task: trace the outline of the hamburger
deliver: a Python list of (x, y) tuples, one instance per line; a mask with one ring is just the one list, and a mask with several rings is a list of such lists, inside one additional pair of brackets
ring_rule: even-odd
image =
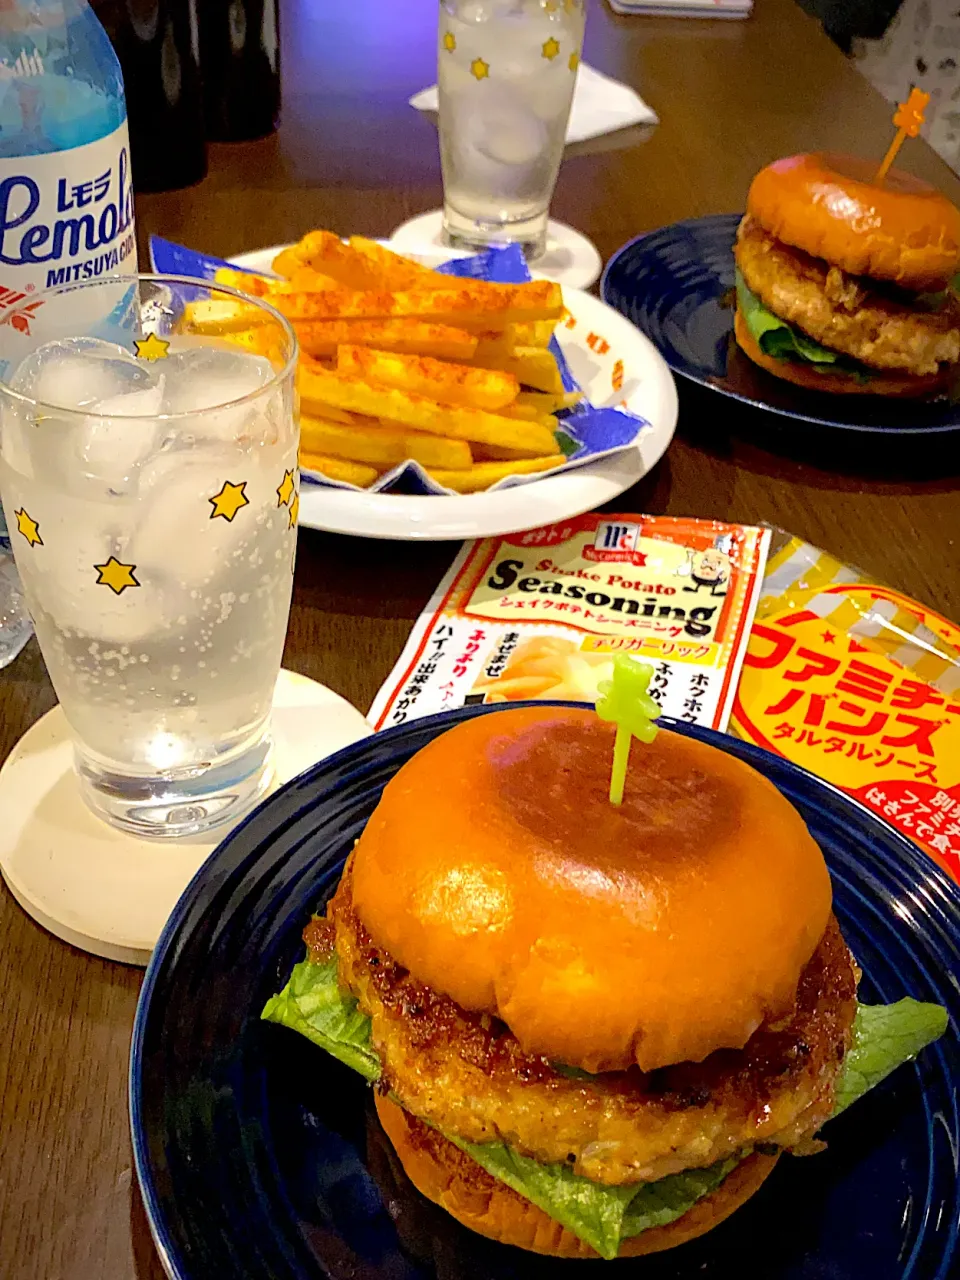
[(872, 182), (873, 165), (863, 159), (819, 152), (780, 159), (759, 172), (751, 184), (735, 247), (737, 296), (734, 324), (735, 340), (750, 359), (773, 375), (815, 391), (929, 398), (948, 391), (960, 360), (960, 304), (948, 286), (960, 268), (960, 211), (936, 189), (903, 171), (890, 170), (880, 185)]
[(945, 1010), (913, 1001), (871, 1009), (856, 1002), (858, 971), (833, 914), (830, 881), (823, 857), (800, 816), (769, 781), (744, 763), (692, 737), (661, 729), (651, 745), (635, 748), (621, 806), (608, 803), (614, 728), (585, 708), (527, 707), (474, 717), (439, 736), (406, 763), (386, 786), (326, 909), (305, 928), (306, 957), (261, 1015), (300, 1032), (370, 1080), (380, 1123), (410, 1181), (422, 1194), (483, 1236), (543, 1254), (582, 1258), (635, 1256), (672, 1247), (707, 1232), (755, 1194), (784, 1153), (814, 1152), (823, 1123), (944, 1030)]

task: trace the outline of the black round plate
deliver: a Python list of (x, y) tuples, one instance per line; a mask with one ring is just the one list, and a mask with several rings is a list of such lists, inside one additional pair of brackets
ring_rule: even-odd
[(828, 1151), (811, 1159), (784, 1158), (756, 1197), (712, 1233), (666, 1254), (615, 1263), (548, 1260), (487, 1241), (463, 1228), (412, 1190), (370, 1114), (370, 1092), (358, 1077), (293, 1032), (259, 1020), (260, 1011), (302, 955), (301, 929), (334, 889), (349, 851), (395, 770), (435, 736), (473, 714), (502, 714), (503, 708), (473, 708), (420, 720), (376, 735), (333, 756), (276, 793), (218, 848), (185, 892), (165, 929), (146, 976), (136, 1020), (131, 1064), (131, 1114), (136, 1163), (150, 1224), (169, 1274), (176, 1280), (532, 1280), (612, 1275), (640, 1280), (765, 1280), (949, 1280), (960, 1268), (957, 1082), (960, 1078), (960, 913), (956, 888), (918, 849), (835, 789), (756, 747), (707, 730), (671, 725), (754, 764), (798, 807), (823, 850), (833, 877), (837, 915), (864, 973), (861, 995), (867, 1001), (892, 1001), (906, 994), (947, 1005), (953, 1022), (946, 1036), (827, 1127)]
[(741, 214), (726, 214), (682, 221), (634, 239), (617, 251), (607, 264), (600, 285), (602, 299), (625, 315), (655, 344), (674, 373), (737, 400), (805, 423), (851, 431), (890, 434), (941, 434), (960, 430), (960, 406), (948, 401), (902, 401), (882, 396), (831, 394), (805, 390), (765, 372), (746, 357), (733, 340), (735, 270), (733, 247)]

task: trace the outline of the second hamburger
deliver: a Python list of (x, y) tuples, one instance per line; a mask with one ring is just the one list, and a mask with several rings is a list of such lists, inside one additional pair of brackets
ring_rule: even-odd
[(956, 376), (960, 357), (960, 305), (948, 286), (960, 267), (960, 211), (936, 189), (903, 171), (891, 170), (879, 187), (872, 180), (873, 165), (854, 157), (824, 153), (790, 156), (761, 169), (752, 182), (735, 249), (737, 269), (736, 341), (752, 361), (776, 376), (812, 390), (925, 398), (945, 393)]

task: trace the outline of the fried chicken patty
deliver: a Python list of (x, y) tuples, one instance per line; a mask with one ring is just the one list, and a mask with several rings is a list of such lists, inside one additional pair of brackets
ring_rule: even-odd
[(856, 1007), (856, 969), (834, 917), (801, 976), (795, 1014), (776, 1028), (760, 1027), (743, 1050), (719, 1050), (699, 1064), (685, 1063), (643, 1074), (638, 1068), (590, 1077), (558, 1070), (544, 1058), (526, 1054), (505, 1025), (488, 1015), (471, 1013), (417, 981), (372, 941), (352, 907), (350, 863), (325, 919), (312, 921), (303, 935), (315, 959), (336, 950), (340, 983), (355, 995), (363, 1012), (372, 1019), (372, 1038), (384, 1070), (378, 1087), (394, 1096), (409, 1112), (446, 1132), (476, 1143), (500, 1141), (544, 1163), (564, 1162), (577, 1173), (606, 1185), (650, 1181), (693, 1167), (704, 1167), (757, 1142), (801, 1148), (833, 1111), (834, 1081), (850, 1042)]
[(875, 368), (904, 370), (917, 375), (936, 374), (941, 363), (953, 363), (960, 359), (960, 306), (952, 295), (940, 309), (929, 312), (873, 289), (865, 278), (851, 277), (838, 268), (787, 245), (766, 233), (749, 215), (740, 223), (735, 251), (736, 262), (748, 287), (777, 315), (827, 347)]

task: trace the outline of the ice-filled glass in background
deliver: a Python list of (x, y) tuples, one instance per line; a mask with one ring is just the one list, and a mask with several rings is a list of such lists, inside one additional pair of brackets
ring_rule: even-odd
[(444, 196), (444, 231), (447, 242), (457, 247), (475, 249), (496, 243), (520, 243), (531, 260), (544, 252), (549, 207), (561, 160), (583, 38), (585, 0), (441, 0), (438, 57), (439, 117)]
[(0, 389), (0, 490), (18, 568), (44, 659), (74, 737), (76, 764), (85, 800), (102, 818), (140, 834), (179, 836), (238, 818), (262, 796), (272, 777), (269, 715), (287, 627), (296, 540), (298, 431), (294, 409), (295, 335), (280, 314), (233, 291), (170, 278), (144, 276), (79, 284), (37, 295), (27, 331), (6, 332), (2, 342), (10, 371)]

